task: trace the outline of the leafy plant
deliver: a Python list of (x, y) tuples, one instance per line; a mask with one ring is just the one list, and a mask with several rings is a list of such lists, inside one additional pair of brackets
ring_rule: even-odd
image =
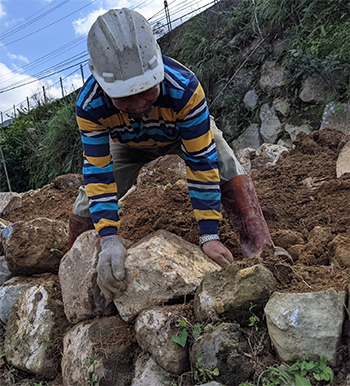
[(70, 100), (62, 102), (55, 110), (51, 118), (45, 123), (38, 123), (33, 133), (28, 134), (27, 139), (27, 146), (31, 149), (33, 154), (29, 161), (28, 169), (30, 176), (30, 183), (33, 188), (38, 188), (50, 182), (57, 176), (68, 173), (81, 173), (83, 158), (80, 134), (77, 126), (75, 112), (75, 102)]
[(185, 347), (186, 344), (188, 339), (188, 332), (187, 330), (190, 325), (193, 339), (196, 340), (200, 338), (202, 332), (202, 328), (204, 324), (205, 323), (201, 323), (197, 322), (193, 326), (188, 322), (187, 318), (184, 317), (176, 321), (180, 327), (183, 327), (180, 333), (180, 335), (176, 335), (172, 336), (172, 340), (183, 347)]
[[(327, 358), (324, 356), (320, 356), (320, 362), (310, 361), (302, 359), (297, 359), (295, 363), (290, 366), (286, 364), (282, 366), (270, 366), (258, 378), (257, 386), (259, 386), (261, 380), (263, 386), (277, 386), (290, 385), (294, 381), (296, 386), (312, 386), (311, 380), (313, 379), (318, 382), (325, 381), (333, 385), (334, 379), (333, 371), (327, 364)], [(265, 376), (266, 372), (269, 376)]]
[(257, 306), (252, 303), (250, 303), (250, 307), (249, 310), (252, 314), (249, 318), (249, 325), (250, 327), (254, 327), (257, 332), (258, 330), (258, 323), (260, 322), (260, 318), (255, 314), (252, 311), (253, 308)]
[(86, 359), (85, 358), (84, 363), (87, 368), (87, 370), (89, 377), (87, 384), (90, 386), (98, 386), (99, 384), (99, 376), (94, 372), (95, 368), (95, 367), (99, 362), (96, 358), (90, 357)]
[(212, 376), (218, 376), (219, 374), (219, 370), (220, 369), (216, 368), (212, 370), (209, 370), (200, 365), (201, 361), (202, 363), (203, 357), (199, 357), (197, 360), (196, 364), (196, 368), (194, 372), (194, 380), (197, 382), (203, 382), (203, 383), (207, 382), (208, 378), (212, 379)]

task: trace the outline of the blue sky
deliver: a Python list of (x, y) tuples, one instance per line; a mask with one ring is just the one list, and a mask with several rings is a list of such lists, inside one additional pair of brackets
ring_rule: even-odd
[[(43, 100), (43, 85), (48, 98), (58, 98), (62, 97), (61, 80), (65, 94), (82, 86), (81, 63), (85, 80), (90, 75), (87, 64), (86, 35), (90, 27), (99, 15), (112, 8), (128, 7), (136, 10), (148, 19), (153, 27), (166, 24), (163, 0), (13, 0), (0, 0), (0, 109), (4, 121), (13, 115), (13, 104), (16, 108), (27, 107), (27, 97), (30, 105), (34, 105), (38, 99)], [(173, 23), (173, 27), (188, 18), (187, 14), (192, 12), (191, 16), (207, 4), (211, 4), (213, 0), (168, 0), (168, 7)], [(165, 26), (163, 30), (168, 31)]]

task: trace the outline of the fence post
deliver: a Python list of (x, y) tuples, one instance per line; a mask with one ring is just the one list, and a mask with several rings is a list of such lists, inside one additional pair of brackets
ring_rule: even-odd
[(6, 177), (9, 190), (9, 192), (12, 192), (7, 170), (4, 156), (1, 146), (0, 147), (0, 151), (3, 163), (5, 173)]
[(14, 116), (16, 119), (16, 112), (15, 105), (13, 105), (14, 112)]
[(3, 126), (3, 114), (1, 110), (1, 126)]
[(30, 109), (29, 99), (30, 98), (26, 97), (27, 103), (27, 107), (29, 113)]

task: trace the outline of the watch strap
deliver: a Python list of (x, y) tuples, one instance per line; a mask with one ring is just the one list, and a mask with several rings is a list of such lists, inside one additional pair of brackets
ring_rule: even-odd
[(202, 247), (206, 242), (214, 240), (220, 240), (219, 236), (216, 234), (211, 234), (207, 235), (204, 235), (199, 237), (199, 245)]

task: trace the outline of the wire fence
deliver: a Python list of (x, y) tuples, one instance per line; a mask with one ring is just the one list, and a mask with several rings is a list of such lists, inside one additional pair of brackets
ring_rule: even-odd
[[(53, 99), (50, 95), (51, 90), (59, 84), (61, 89), (62, 98), (78, 89), (64, 89), (64, 81), (75, 74), (80, 73), (82, 84), (83, 85), (85, 80), (84, 73), (84, 69), (88, 63), (88, 52), (84, 51), (48, 69), (35, 74), (1, 89), (0, 94), (34, 83), (43, 81), (45, 79), (74, 68), (74, 70), (49, 86), (41, 85), (42, 91), (38, 91), (29, 97), (8, 109), (4, 111), (0, 111), (1, 127), (6, 127), (20, 112), (25, 113), (31, 109), (37, 107), (39, 103), (48, 103)], [(185, 0), (174, 6), (174, 1), (170, 3), (164, 2), (164, 10), (158, 12), (148, 20), (153, 30), (154, 34), (158, 37), (162, 36), (169, 32), (175, 27), (189, 20), (191, 15), (199, 13), (213, 5), (219, 2), (216, 0), (210, 0), (205, 5), (199, 6), (185, 13), (183, 11), (193, 6), (193, 0)], [(50, 55), (45, 55), (44, 59)]]

